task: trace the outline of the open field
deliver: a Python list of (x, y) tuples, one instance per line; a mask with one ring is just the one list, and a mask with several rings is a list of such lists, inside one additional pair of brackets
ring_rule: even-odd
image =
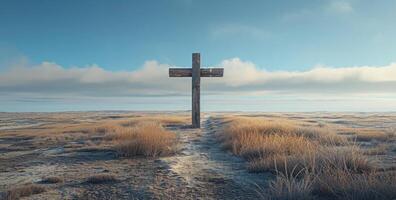
[(0, 199), (137, 199), (272, 199), (373, 199), (396, 199), (396, 173), (396, 114), (389, 113), (203, 113), (201, 130), (189, 128), (190, 118), (188, 113), (152, 112), (69, 112), (65, 113), (0, 113)]

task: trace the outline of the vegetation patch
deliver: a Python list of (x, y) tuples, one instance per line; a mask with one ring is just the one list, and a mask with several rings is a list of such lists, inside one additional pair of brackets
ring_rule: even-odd
[(177, 150), (178, 139), (175, 133), (166, 129), (164, 126), (171, 124), (183, 124), (187, 123), (188, 118), (184, 116), (168, 116), (156, 115), (154, 116), (144, 116), (135, 118), (128, 120), (119, 121), (115, 123), (109, 123), (93, 128), (91, 132), (102, 134), (101, 141), (96, 143), (110, 147), (109, 146), (118, 152), (118, 155), (126, 157), (133, 157), (138, 156), (151, 157), (166, 156), (174, 154)]
[(356, 132), (355, 136), (351, 138), (358, 140), (356, 141), (372, 141), (374, 140), (383, 142), (392, 139), (393, 135), (393, 134), (380, 131), (360, 131)]
[(50, 176), (52, 177), (47, 177), (42, 179), (40, 182), (40, 183), (47, 184), (51, 184), (62, 183), (64, 181), (63, 178), (54, 176)]
[(29, 184), (29, 185), (22, 186), (20, 187), (16, 187), (11, 189), (6, 192), (6, 199), (9, 200), (16, 200), (22, 197), (27, 197), (36, 194), (42, 193), (46, 191), (46, 188), (42, 186), (33, 184)]
[(186, 124), (190, 122), (191, 120), (189, 117), (181, 115), (180, 116), (176, 115), (155, 115), (151, 116), (145, 116), (139, 117), (129, 120), (124, 121), (120, 123), (123, 126), (129, 127), (132, 126), (132, 127), (142, 122), (156, 122), (160, 123), (164, 125), (175, 124)]
[(149, 157), (166, 156), (170, 155), (176, 152), (177, 148), (177, 138), (175, 133), (167, 130), (160, 123), (153, 121), (155, 122), (140, 122), (135, 125), (130, 127), (120, 126), (113, 127), (111, 132), (108, 133), (108, 137), (112, 142), (119, 155), (128, 157), (141, 156)]
[[(224, 130), (218, 134), (224, 148), (235, 154), (245, 158), (248, 162), (248, 169), (252, 172), (270, 172), (276, 175), (275, 180), (271, 181), (268, 188), (263, 192), (263, 196), (267, 199), (313, 199), (320, 197), (335, 199), (367, 199), (396, 199), (396, 186), (391, 183), (396, 181), (396, 174), (384, 171), (379, 172), (373, 163), (366, 158), (367, 153), (360, 149), (355, 143), (348, 140), (346, 136), (339, 135), (325, 128), (318, 128), (302, 127), (292, 122), (283, 120), (273, 121), (260, 118), (235, 117), (226, 119)], [(384, 150), (378, 149), (379, 153)]]
[(364, 152), (365, 155), (384, 155), (389, 151), (390, 147), (390, 145), (388, 144), (377, 144), (376, 146), (366, 149)]
[(86, 182), (92, 184), (99, 184), (112, 183), (117, 181), (117, 179), (114, 175), (108, 174), (99, 174), (97, 175), (96, 175), (88, 177)]

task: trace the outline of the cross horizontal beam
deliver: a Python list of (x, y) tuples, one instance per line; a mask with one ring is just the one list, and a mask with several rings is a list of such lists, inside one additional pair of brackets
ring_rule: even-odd
[[(169, 77), (192, 77), (192, 69), (190, 68), (169, 68)], [(200, 69), (200, 77), (223, 77), (223, 73), (224, 69), (222, 68), (202, 68), (204, 69)]]

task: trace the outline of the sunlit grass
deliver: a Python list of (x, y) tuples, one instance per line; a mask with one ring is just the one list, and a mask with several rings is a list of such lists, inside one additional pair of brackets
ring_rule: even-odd
[(112, 127), (110, 132), (107, 134), (109, 138), (114, 144), (114, 148), (118, 151), (120, 155), (129, 157), (138, 156), (154, 157), (161, 156), (167, 156), (173, 154), (177, 149), (177, 138), (175, 133), (164, 129), (160, 123), (153, 121), (155, 122), (140, 122), (132, 126), (124, 127), (126, 126), (120, 126)]
[(232, 117), (224, 119), (226, 123), (223, 131), (218, 135), (225, 149), (245, 158), (248, 162), (248, 169), (252, 172), (270, 172), (276, 174), (276, 179), (270, 182), (270, 187), (264, 193), (264, 197), (270, 199), (314, 199), (316, 195), (334, 198), (348, 197), (348, 199), (358, 199), (366, 196), (372, 199), (387, 199), (396, 197), (396, 187), (388, 185), (396, 179), (395, 173), (377, 172), (376, 167), (372, 162), (368, 160), (357, 144), (348, 140), (346, 136), (342, 136), (328, 129), (315, 127), (304, 127), (291, 121), (281, 120), (272, 121), (260, 118), (238, 117)]

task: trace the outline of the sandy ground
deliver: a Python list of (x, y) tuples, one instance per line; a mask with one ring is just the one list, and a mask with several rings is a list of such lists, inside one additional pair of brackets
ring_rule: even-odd
[[(31, 196), (25, 199), (255, 199), (259, 198), (258, 187), (264, 188), (273, 177), (270, 173), (253, 174), (246, 171), (245, 164), (243, 160), (223, 151), (216, 139), (215, 132), (220, 130), (223, 122), (218, 118), (225, 115), (245, 115), (253, 117), (267, 117), (271, 119), (284, 118), (294, 120), (307, 125), (325, 125), (341, 134), (345, 134), (352, 129), (359, 129), (369, 131), (396, 131), (396, 114), (390, 113), (204, 113), (202, 121), (202, 130), (192, 129), (184, 125), (171, 125), (167, 128), (177, 133), (181, 142), (181, 150), (174, 156), (154, 159), (140, 158), (124, 158), (118, 157), (115, 151), (107, 147), (96, 147), (94, 142), (104, 136), (100, 134), (86, 136), (83, 130), (69, 133), (78, 136), (60, 140), (50, 141), (45, 137), (40, 137), (35, 134), (47, 134), (81, 124), (92, 125), (106, 121), (127, 119), (153, 113), (131, 112), (73, 112), (69, 113), (0, 113), (0, 192), (5, 192), (10, 188), (29, 183), (35, 183), (40, 184), (42, 178), (53, 176), (63, 177), (64, 182), (53, 184), (41, 184), (49, 189), (44, 193)], [(384, 154), (374, 156), (383, 167), (396, 167), (396, 143), (392, 141)], [(97, 174), (111, 174), (117, 177), (117, 182), (105, 184), (91, 184), (86, 182), (87, 177)], [(382, 143), (378, 141), (360, 142), (363, 148), (371, 148)], [(162, 113), (169, 115), (177, 115), (177, 113)]]

